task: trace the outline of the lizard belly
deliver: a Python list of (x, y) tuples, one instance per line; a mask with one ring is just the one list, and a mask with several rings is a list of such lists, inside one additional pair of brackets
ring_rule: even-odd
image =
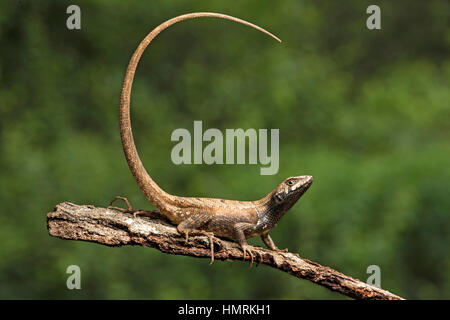
[[(242, 213), (238, 215), (223, 215), (219, 214), (212, 217), (209, 223), (205, 226), (205, 230), (208, 231), (213, 232), (214, 235), (230, 239), (235, 240), (235, 230), (234, 226), (239, 223), (245, 223), (254, 224), (256, 223), (255, 218), (251, 213), (242, 215)], [(249, 234), (248, 238), (249, 237), (253, 237), (255, 235)]]

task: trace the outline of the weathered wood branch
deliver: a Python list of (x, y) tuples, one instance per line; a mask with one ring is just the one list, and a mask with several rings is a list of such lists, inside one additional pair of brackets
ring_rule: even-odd
[[(95, 207), (91, 205), (79, 205), (66, 202), (57, 205), (54, 211), (47, 214), (47, 223), (49, 235), (63, 239), (80, 240), (94, 242), (109, 246), (136, 245), (155, 248), (165, 253), (197, 257), (210, 258), (210, 246), (208, 238), (204, 236), (191, 237), (188, 242), (178, 234), (174, 226), (162, 220), (145, 217), (134, 218), (131, 214), (124, 213), (118, 210)], [(306, 279), (332, 290), (356, 299), (378, 299), (397, 300), (402, 298), (382, 289), (372, 286), (324, 266), (301, 257), (297, 254), (273, 251), (258, 247), (251, 247), (252, 252), (258, 262), (288, 273), (299, 278)], [(243, 252), (236, 243), (214, 237), (215, 260), (243, 260)]]

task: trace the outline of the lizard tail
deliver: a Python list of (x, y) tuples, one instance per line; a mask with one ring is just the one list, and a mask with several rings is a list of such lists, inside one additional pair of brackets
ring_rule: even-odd
[(143, 165), (136, 148), (132, 133), (130, 115), (130, 98), (133, 80), (138, 63), (145, 49), (156, 36), (165, 29), (172, 25), (184, 20), (203, 17), (209, 17), (225, 19), (240, 23), (256, 29), (270, 36), (280, 42), (281, 40), (267, 31), (249, 22), (227, 15), (217, 13), (203, 12), (191, 13), (178, 16), (163, 23), (151, 31), (141, 42), (134, 53), (129, 63), (124, 80), (120, 100), (120, 130), (122, 143), (126, 159), (130, 169), (139, 187), (142, 191), (149, 202), (160, 208), (171, 203), (171, 195), (162, 190), (153, 180), (148, 173)]

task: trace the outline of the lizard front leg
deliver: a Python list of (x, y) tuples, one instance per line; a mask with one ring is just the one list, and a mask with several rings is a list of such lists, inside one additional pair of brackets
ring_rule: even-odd
[(270, 249), (275, 251), (279, 251), (288, 252), (287, 248), (285, 249), (280, 250), (274, 243), (268, 232), (261, 234), (261, 238), (265, 245)]

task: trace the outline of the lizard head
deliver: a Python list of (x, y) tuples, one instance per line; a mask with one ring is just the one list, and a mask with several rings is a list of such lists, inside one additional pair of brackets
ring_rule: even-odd
[(308, 175), (303, 176), (289, 177), (282, 182), (278, 186), (274, 191), (272, 197), (273, 201), (278, 205), (282, 206), (285, 211), (291, 208), (306, 191), (311, 185), (313, 181), (313, 177)]

